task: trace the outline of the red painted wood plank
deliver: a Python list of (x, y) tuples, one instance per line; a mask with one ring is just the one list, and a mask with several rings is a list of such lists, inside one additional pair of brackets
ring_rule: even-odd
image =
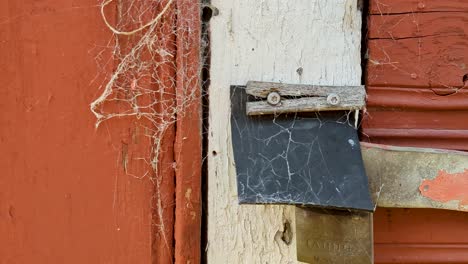
[(390, 209), (378, 208), (374, 216), (374, 220), (375, 262), (378, 263), (466, 263), (468, 256), (468, 214), (462, 212), (427, 209)]
[[(151, 98), (157, 102), (155, 114), (160, 116), (156, 119), (157, 125), (155, 141), (152, 142), (154, 154), (158, 156), (158, 169), (153, 181), (154, 185), (153, 198), (152, 204), (153, 210), (153, 231), (152, 229), (153, 243), (153, 263), (164, 264), (172, 264), (174, 261), (174, 240), (175, 208), (175, 187), (176, 183), (174, 165), (174, 143), (176, 136), (175, 114), (172, 108), (176, 108), (176, 88), (174, 84), (176, 77), (175, 57), (177, 48), (176, 45), (176, 35), (174, 31), (177, 18), (175, 5), (173, 3), (164, 13), (161, 19), (161, 23), (156, 24), (155, 36), (158, 39), (152, 45), (153, 50), (164, 50), (166, 55), (162, 55), (157, 52), (153, 56), (148, 58), (148, 62), (157, 65), (154, 69), (155, 77), (152, 72), (148, 75), (157, 80), (152, 80), (154, 89), (158, 91), (156, 98)], [(153, 11), (146, 21), (150, 21), (164, 10), (169, 1), (165, 0), (157, 3), (153, 3)], [(138, 4), (144, 8), (148, 6), (147, 2), (143, 1)]]
[[(468, 2), (463, 0), (371, 0), (370, 4), (367, 76), (366, 80), (368, 96), (367, 107), (362, 124), (363, 140), (381, 144), (451, 149), (468, 150), (468, 125), (465, 121), (468, 115), (466, 85), (468, 41), (466, 24), (468, 20)], [(468, 233), (467, 213), (436, 210), (392, 209), (379, 208), (374, 216), (375, 263), (467, 263)], [(437, 194), (427, 193), (434, 198), (440, 198)]]
[(176, 207), (175, 238), (175, 263), (185, 264), (190, 263), (194, 264), (200, 263), (201, 257), (201, 173), (202, 139), (201, 123), (202, 117), (201, 84), (200, 80), (201, 74), (201, 18), (199, 1), (183, 0), (177, 0), (178, 15), (177, 26), (177, 85), (176, 90), (177, 104), (179, 108), (175, 146), (176, 174)]
[(362, 126), (363, 140), (376, 143), (396, 145), (468, 150), (468, 122), (458, 122), (465, 119), (468, 115), (468, 93), (463, 89), (454, 94), (443, 96), (437, 95), (440, 91), (423, 88), (377, 87), (367, 87), (367, 108), (363, 116)]
[(453, 130), (468, 131), (468, 124), (465, 122), (453, 122), (456, 120), (464, 120), (468, 114), (468, 111), (444, 111), (436, 110), (432, 111), (426, 110), (423, 111), (419, 110), (397, 110), (390, 108), (386, 108), (384, 109), (368, 109), (368, 112), (364, 114), (364, 119), (362, 125), (364, 130), (369, 129), (399, 129), (444, 130)]
[(370, 6), (370, 13), (373, 14), (385, 15), (385, 14), (421, 12), (445, 12), (449, 11), (454, 12), (468, 12), (468, 3), (464, 0), (372, 0), (369, 2)]
[(444, 95), (447, 91), (440, 89), (413, 88), (389, 87), (371, 87), (366, 87), (367, 93), (367, 108), (369, 109), (373, 108), (380, 109), (390, 108), (391, 109), (422, 110), (442, 111), (463, 110), (468, 111), (468, 90), (461, 89), (454, 93), (449, 95)]
[(420, 13), (385, 16), (376, 15), (370, 16), (369, 43), (369, 61), (367, 67), (368, 75), (367, 84), (373, 86), (422, 87), (440, 87), (452, 91), (464, 87), (464, 77), (468, 72), (468, 57), (464, 56), (468, 53), (468, 30), (465, 26), (468, 21), (468, 15), (464, 13)]
[(432, 36), (446, 37), (451, 36), (466, 37), (468, 30), (465, 23), (468, 23), (468, 13), (456, 12), (443, 12), (439, 13), (415, 13), (396, 15), (386, 15), (388, 16), (374, 15), (370, 16), (369, 21), (369, 27), (368, 38), (373, 39), (377, 38), (380, 39), (389, 39), (414, 38)]
[(382, 39), (369, 40), (369, 59), (367, 67), (367, 85), (374, 86), (419, 87), (432, 87), (445, 88), (449, 92), (457, 91), (465, 85), (464, 80), (465, 76), (468, 72), (468, 59), (465, 55), (468, 51), (468, 38), (454, 37), (424, 37), (424, 38), (392, 40)]
[(151, 169), (146, 162), (136, 158), (149, 156), (151, 144), (140, 121), (122, 118), (103, 123), (99, 129), (95, 129), (96, 120), (89, 110), (89, 104), (96, 96), (100, 85), (113, 69), (112, 61), (101, 68), (97, 66), (96, 59), (105, 58), (98, 64), (103, 65), (110, 56), (108, 45), (112, 35), (103, 23), (95, 0), (46, 0), (42, 1), (0, 1), (0, 52), (2, 59), (0, 74), (3, 84), (0, 105), (0, 165), (3, 169), (0, 178), (0, 263), (150, 263), (152, 251), (151, 244), (151, 201), (153, 186), (148, 177), (140, 179), (131, 175), (142, 176)]

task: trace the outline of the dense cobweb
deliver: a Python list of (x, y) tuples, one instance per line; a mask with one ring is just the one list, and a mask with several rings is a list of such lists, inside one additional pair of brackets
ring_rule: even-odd
[(177, 76), (184, 74), (186, 70), (177, 64), (177, 60), (184, 56), (176, 47), (177, 36), (184, 33), (188, 28), (177, 26), (178, 12), (177, 6), (174, 0), (106, 0), (99, 3), (100, 11), (105, 27), (114, 34), (106, 50), (111, 50), (111, 59), (104, 59), (101, 52), (97, 58), (106, 80), (100, 89), (100, 93), (90, 105), (90, 109), (96, 118), (96, 128), (108, 120), (118, 118), (135, 118), (139, 124), (144, 126), (145, 135), (149, 137), (151, 141), (152, 149), (147, 157), (137, 157), (148, 165), (147, 171), (137, 175), (126, 170), (126, 174), (140, 179), (147, 178), (155, 185), (154, 198), (152, 204), (157, 219), (153, 221), (158, 227), (158, 232), (165, 242), (168, 252), (172, 252), (172, 244), (164, 235), (166, 229), (163, 212), (165, 207), (170, 206), (161, 195), (163, 175), (160, 162), (160, 157), (163, 152), (162, 146), (167, 132), (173, 130), (174, 125), (184, 114), (188, 105), (201, 95), (194, 89), (187, 88), (194, 83), (188, 78), (199, 78), (199, 76), (186, 77), (181, 90), (177, 85)]

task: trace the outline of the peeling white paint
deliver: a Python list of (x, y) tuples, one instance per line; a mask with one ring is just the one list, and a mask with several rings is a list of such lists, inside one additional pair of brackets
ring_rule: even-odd
[[(360, 52), (361, 30), (361, 14), (356, 8), (356, 0), (298, 0), (294, 1), (266, 0), (257, 1), (243, 0), (230, 1), (220, 0), (213, 0), (212, 4), (219, 9), (219, 15), (211, 20), (211, 64), (209, 153), (215, 150), (219, 155), (209, 157), (208, 238), (208, 263), (296, 263), (296, 253), (294, 208), (290, 206), (270, 205), (238, 205), (235, 173), (230, 134), (230, 106), (229, 89), (230, 85), (245, 85), (249, 80), (291, 83), (301, 83), (331, 85), (359, 85), (361, 79)], [(288, 246), (281, 238), (285, 221), (291, 222), (292, 240)]]

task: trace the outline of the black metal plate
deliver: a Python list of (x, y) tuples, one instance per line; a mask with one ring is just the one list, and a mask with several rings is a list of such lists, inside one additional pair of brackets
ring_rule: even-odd
[(367, 177), (364, 169), (357, 132), (354, 126), (353, 113), (341, 111), (304, 114), (298, 114), (259, 116), (246, 116), (246, 109), (247, 96), (245, 92), (245, 87), (236, 86), (231, 88), (231, 118), (232, 140), (236, 168), (239, 203), (299, 204), (319, 207), (373, 211), (374, 207), (370, 196)]

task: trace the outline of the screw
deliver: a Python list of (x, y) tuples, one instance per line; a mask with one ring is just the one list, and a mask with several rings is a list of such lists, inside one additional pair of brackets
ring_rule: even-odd
[(267, 101), (269, 105), (275, 106), (279, 104), (281, 100), (281, 97), (279, 93), (277, 92), (270, 92), (267, 97)]
[(328, 95), (327, 99), (327, 103), (331, 105), (338, 105), (340, 102), (340, 98), (337, 94), (333, 93), (332, 93)]

